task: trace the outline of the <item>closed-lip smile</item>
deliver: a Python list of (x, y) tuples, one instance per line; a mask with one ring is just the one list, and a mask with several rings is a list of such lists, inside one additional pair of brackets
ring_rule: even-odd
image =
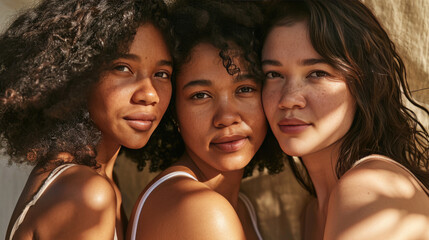
[(210, 144), (211, 145), (224, 152), (230, 153), (231, 152), (235, 152), (241, 149), (246, 143), (248, 139), (248, 137), (244, 135), (227, 135), (229, 136), (224, 136), (213, 139)]
[(124, 118), (130, 127), (138, 131), (148, 131), (152, 126), (156, 118), (154, 114), (147, 113), (143, 112), (136, 112), (138, 113), (133, 113), (125, 116)]
[(309, 123), (308, 123), (302, 120), (294, 118), (285, 118), (278, 122), (278, 125), (280, 129), (283, 133), (292, 134), (296, 134), (300, 133), (313, 124)]

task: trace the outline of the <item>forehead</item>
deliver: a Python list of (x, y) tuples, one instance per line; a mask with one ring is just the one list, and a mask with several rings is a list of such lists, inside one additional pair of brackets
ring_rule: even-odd
[(136, 29), (137, 31), (132, 43), (131, 43), (129, 51), (131, 53), (142, 52), (147, 55), (164, 56), (162, 57), (170, 59), (170, 54), (167, 46), (163, 36), (159, 29), (154, 26), (154, 25), (150, 23), (146, 23)]
[(293, 57), (296, 58), (321, 57), (315, 50), (311, 43), (309, 35), (308, 26), (306, 21), (300, 21), (292, 24), (285, 25), (281, 25), (273, 27), (267, 36), (263, 46), (262, 57), (264, 59), (280, 59), (286, 56), (289, 58)]
[[(189, 61), (188, 61), (182, 65), (180, 70), (178, 73), (176, 80), (180, 86), (180, 82), (193, 80), (198, 79), (212, 80), (216, 80), (216, 82), (228, 79), (228, 81), (234, 80), (238, 75), (232, 75), (228, 73), (226, 68), (225, 68), (223, 60), (220, 56), (221, 50), (217, 48), (211, 44), (207, 43), (200, 43), (193, 48), (190, 55)], [(227, 53), (231, 56), (232, 63), (241, 69), (241, 74), (246, 74), (242, 67), (238, 54), (232, 51)]]

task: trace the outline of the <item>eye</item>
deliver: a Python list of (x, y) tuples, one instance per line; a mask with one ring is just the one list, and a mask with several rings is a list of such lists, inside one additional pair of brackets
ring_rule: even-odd
[(267, 72), (265, 75), (266, 80), (267, 79), (271, 79), (278, 78), (282, 77), (282, 75), (276, 72), (272, 71), (269, 71), (271, 72)]
[(327, 72), (318, 70), (319, 71), (314, 71), (309, 74), (308, 77), (315, 78), (321, 78), (328, 77), (332, 76), (328, 73)]
[(248, 86), (243, 86), (245, 87), (241, 87), (236, 91), (239, 93), (248, 93), (256, 91), (256, 89), (252, 87)]
[(202, 92), (198, 92), (194, 94), (191, 96), (191, 99), (205, 99), (210, 97), (211, 96), (206, 93)]
[(120, 65), (116, 65), (114, 66), (114, 70), (121, 72), (127, 72), (132, 73), (132, 72), (129, 66), (121, 64)]
[(160, 72), (155, 73), (155, 77), (164, 78), (164, 79), (168, 79), (170, 78), (170, 74), (169, 73), (160, 71)]

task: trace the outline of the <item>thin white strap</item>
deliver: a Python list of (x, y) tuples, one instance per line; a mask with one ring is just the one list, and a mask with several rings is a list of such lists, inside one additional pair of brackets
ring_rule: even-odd
[(116, 228), (115, 226), (114, 240), (118, 240)]
[(44, 192), (55, 179), (63, 172), (69, 168), (76, 165), (77, 164), (64, 164), (54, 169), (45, 180), (43, 184), (35, 195), (34, 195), (32, 200), (28, 203), (15, 222), (11, 231), (11, 233), (8, 240), (12, 240), (14, 235), (16, 231), (23, 221), (29, 209), (34, 205)]
[(373, 160), (383, 160), (391, 163), (399, 167), (404, 170), (414, 178), (421, 187), (424, 192), (429, 196), (429, 190), (413, 173), (407, 168), (401, 164), (388, 157), (381, 155), (376, 154), (372, 154), (372, 155), (367, 156), (355, 162), (350, 169), (351, 169), (366, 161)]
[(258, 228), (257, 217), (256, 212), (250, 200), (247, 196), (240, 192), (239, 193), (238, 197), (242, 200), (246, 207), (248, 211), (251, 218), (252, 223), (256, 233), (259, 240), (261, 240), (263, 239), (260, 233)]
[(132, 227), (131, 240), (135, 240), (136, 238), (137, 228), (141, 211), (146, 200), (153, 190), (159, 186), (159, 185), (168, 180), (175, 177), (182, 176), (188, 177), (196, 181), (198, 181), (195, 177), (190, 174), (186, 172), (181, 171), (177, 171), (168, 174), (164, 176), (158, 180), (152, 185), (148, 188), (148, 189), (144, 194), (141, 199), (136, 210), (136, 214), (133, 223)]

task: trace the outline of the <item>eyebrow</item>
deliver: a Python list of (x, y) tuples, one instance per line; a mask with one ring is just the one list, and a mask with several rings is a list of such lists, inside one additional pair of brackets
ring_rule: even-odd
[(159, 66), (168, 66), (173, 67), (173, 65), (172, 61), (166, 60), (161, 60), (156, 64)]
[(263, 65), (261, 66), (269, 65), (278, 66), (282, 66), (282, 65), (279, 61), (273, 60), (263, 60), (261, 64)]
[[(319, 58), (312, 58), (310, 59), (305, 59), (301, 61), (300, 60), (300, 65), (305, 66), (309, 66), (317, 64), (329, 64), (325, 59)], [(263, 60), (262, 62), (262, 66), (268, 65), (277, 66), (282, 66), (282, 64), (280, 62), (276, 60), (272, 60), (268, 59), (269, 60)]]
[(250, 80), (257, 83), (257, 81), (253, 75), (246, 73), (241, 73), (236, 77), (235, 77), (233, 81), (234, 83), (241, 82), (246, 80)]
[(325, 59), (319, 58), (315, 59), (317, 58), (314, 58), (310, 59), (306, 59), (302, 60), (300, 64), (304, 66), (306, 66), (318, 64), (329, 64)]
[(185, 89), (189, 87), (196, 86), (211, 86), (212, 84), (213, 83), (209, 80), (203, 79), (196, 79), (198, 80), (193, 80), (187, 83), (183, 86), (183, 89)]
[[(210, 86), (212, 85), (212, 81), (211, 80), (203, 79), (197, 79), (189, 82), (183, 86), (183, 89), (194, 86)], [(257, 83), (257, 80), (250, 74), (240, 74), (240, 75), (234, 78), (233, 81), (234, 83), (250, 80)]]
[(134, 54), (130, 54), (126, 53), (124, 54), (120, 54), (119, 57), (120, 58), (128, 59), (136, 61), (140, 61), (140, 57)]
[[(130, 60), (137, 61), (141, 61), (141, 58), (138, 56), (134, 54), (132, 54), (126, 53), (128, 54), (123, 54), (119, 55), (119, 58), (129, 59)], [(158, 60), (157, 66), (168, 66), (172, 67), (173, 66), (172, 61), (168, 60), (160, 60), (159, 62)]]

